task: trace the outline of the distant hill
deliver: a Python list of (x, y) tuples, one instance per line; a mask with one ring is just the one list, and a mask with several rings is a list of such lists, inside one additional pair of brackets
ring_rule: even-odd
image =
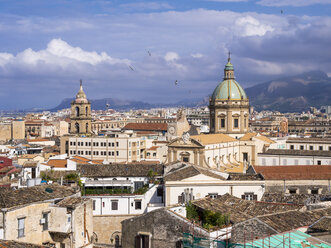
[(294, 112), (307, 110), (310, 106), (319, 107), (325, 105), (331, 105), (331, 78), (329, 78), (325, 72), (319, 71), (313, 71), (289, 77), (286, 77), (260, 84), (245, 89), (250, 101), (250, 105), (255, 107), (257, 111), (266, 110), (273, 110), (283, 112)]
[[(298, 75), (281, 78), (253, 86), (245, 89), (250, 101), (250, 105), (255, 107), (256, 111), (267, 110), (271, 110), (283, 112), (295, 112), (307, 110), (310, 106), (319, 107), (325, 105), (331, 105), (331, 78), (329, 78), (325, 72), (319, 71), (312, 71)], [(91, 108), (97, 110), (105, 110), (107, 102), (111, 109), (119, 110), (142, 109), (147, 109), (161, 107), (186, 107), (207, 106), (209, 103), (209, 96), (202, 99), (186, 99), (173, 103), (165, 104), (159, 103), (153, 104), (141, 101), (121, 100), (113, 98), (95, 99), (90, 99), (91, 103)], [(70, 105), (74, 98), (66, 98), (59, 105), (49, 111), (55, 111), (67, 108), (70, 108)]]
[[(117, 110), (143, 109), (148, 109), (160, 107), (193, 107), (197, 106), (202, 102), (199, 98), (199, 100), (191, 100), (193, 99), (187, 100), (182, 100), (178, 102), (174, 103), (166, 104), (158, 103), (160, 104), (152, 104), (140, 101), (121, 100), (112, 98), (106, 98), (102, 99), (90, 99), (91, 104), (91, 108), (95, 110), (105, 110), (106, 108), (106, 104), (109, 104), (109, 108)], [(75, 99), (73, 98), (66, 98), (57, 106), (54, 108), (48, 110), (51, 111), (55, 111), (67, 108), (70, 108), (71, 104), (71, 102)]]

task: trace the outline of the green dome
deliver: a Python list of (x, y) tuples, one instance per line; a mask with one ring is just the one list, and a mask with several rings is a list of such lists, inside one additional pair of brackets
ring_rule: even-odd
[(212, 100), (246, 100), (248, 99), (246, 94), (242, 87), (233, 79), (226, 79), (218, 85), (215, 89), (212, 95)]
[(225, 66), (225, 70), (234, 70), (233, 66), (229, 60), (228, 62)]

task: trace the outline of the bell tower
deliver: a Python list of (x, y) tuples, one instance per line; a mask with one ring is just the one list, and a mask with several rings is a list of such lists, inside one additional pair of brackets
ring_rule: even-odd
[(87, 100), (86, 95), (83, 90), (82, 81), (81, 79), (80, 81), (80, 88), (76, 96), (76, 98), (71, 104), (70, 129), (70, 133), (73, 134), (77, 134), (86, 135), (91, 133), (91, 105), (89, 101)]

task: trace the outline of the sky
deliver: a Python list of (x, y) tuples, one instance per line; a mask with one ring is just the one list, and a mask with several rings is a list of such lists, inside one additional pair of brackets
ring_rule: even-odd
[(331, 76), (331, 0), (176, 0), (162, 1), (134, 0), (130, 1), (120, 0), (55, 0), (51, 1), (39, 0), (22, 1), (18, 0), (0, 0), (0, 109), (7, 110), (56, 107), (64, 98), (73, 98), (79, 89), (79, 80), (82, 79), (85, 92), (90, 99), (112, 98), (143, 101), (153, 103), (171, 103), (186, 99), (201, 99), (211, 94), (223, 77), (223, 70), (230, 50), (235, 71), (236, 79), (244, 88), (260, 83), (286, 76), (299, 74), (311, 70), (321, 70)]

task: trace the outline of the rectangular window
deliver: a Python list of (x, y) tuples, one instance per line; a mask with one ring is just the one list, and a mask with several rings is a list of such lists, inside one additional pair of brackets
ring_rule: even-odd
[(310, 146), (309, 149), (312, 150), (313, 150), (313, 146)]
[(297, 189), (289, 189), (289, 193), (292, 194), (296, 194), (297, 193)]
[(119, 146), (119, 142), (116, 142), (116, 146), (118, 147)]
[(18, 238), (23, 237), (24, 237), (25, 225), (25, 218), (19, 218), (18, 221)]
[(294, 145), (291, 145), (290, 148), (292, 150), (294, 150)]
[(243, 161), (248, 161), (248, 153), (244, 152), (243, 155)]
[(43, 213), (43, 222), (44, 220), (43, 227), (43, 231), (44, 231), (48, 230), (48, 213)]
[(133, 247), (138, 248), (150, 248), (150, 246), (149, 235), (144, 235), (140, 234), (135, 237), (135, 246)]
[(137, 210), (141, 210), (142, 208), (142, 202), (140, 199), (139, 201), (135, 201), (135, 209)]
[(319, 150), (323, 150), (323, 146), (319, 146)]
[(113, 200), (111, 202), (111, 209), (114, 210), (118, 210), (118, 201), (116, 200), (117, 201)]
[(317, 163), (317, 165), (321, 165), (321, 160), (318, 160)]
[(119, 151), (116, 151), (116, 156), (119, 156)]
[(96, 208), (96, 200), (93, 200), (93, 212)]
[(302, 144), (300, 147), (300, 150), (304, 150), (304, 146)]
[(234, 120), (234, 128), (238, 128), (239, 126), (239, 120), (240, 119), (236, 118)]
[(329, 151), (331, 151), (331, 146), (329, 146)]
[(221, 118), (221, 128), (225, 128), (225, 118)]
[(318, 193), (318, 189), (312, 189), (311, 192), (311, 194), (313, 194), (317, 195)]

